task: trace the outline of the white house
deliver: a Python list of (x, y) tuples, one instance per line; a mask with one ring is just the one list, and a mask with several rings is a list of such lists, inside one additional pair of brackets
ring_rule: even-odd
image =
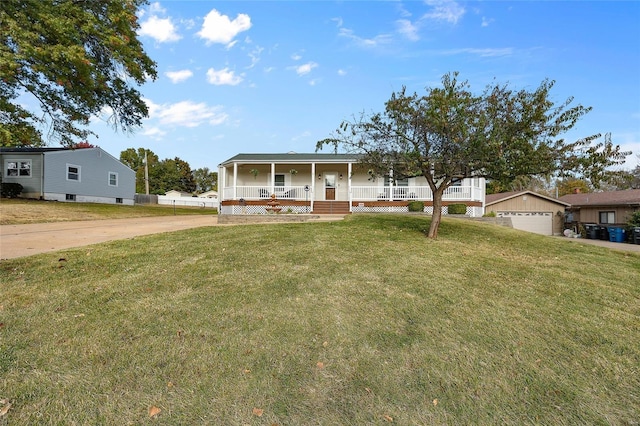
[[(433, 212), (433, 196), (425, 178), (421, 176), (405, 179), (394, 179), (390, 176), (374, 178), (360, 165), (356, 155), (317, 153), (312, 154), (287, 153), (283, 154), (239, 154), (219, 164), (220, 214), (267, 213), (274, 195), (280, 211), (315, 214), (362, 212), (406, 212), (410, 201), (424, 201), (424, 212)], [(447, 189), (443, 199), (443, 214), (446, 214), (446, 205), (466, 203), (468, 216), (482, 216), (485, 197), (485, 180), (481, 178), (468, 178)]]

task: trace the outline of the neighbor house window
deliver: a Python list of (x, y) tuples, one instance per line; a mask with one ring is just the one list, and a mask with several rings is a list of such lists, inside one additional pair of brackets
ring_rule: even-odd
[(74, 194), (66, 194), (65, 196), (65, 200), (68, 201), (76, 201), (76, 195)]
[(121, 198), (116, 198), (116, 204), (121, 204), (123, 203), (123, 199)]
[(604, 212), (599, 212), (599, 223), (606, 224), (614, 224), (615, 222), (615, 212), (611, 211), (602, 211)]
[(81, 167), (76, 165), (67, 164), (67, 180), (78, 181), (80, 181), (81, 175)]
[(109, 186), (118, 186), (118, 174), (114, 172), (109, 172)]
[(6, 162), (6, 177), (31, 177), (31, 160), (12, 160)]

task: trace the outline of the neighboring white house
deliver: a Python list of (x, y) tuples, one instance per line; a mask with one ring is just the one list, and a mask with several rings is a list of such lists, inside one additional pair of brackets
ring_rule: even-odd
[(198, 195), (199, 198), (206, 198), (218, 200), (218, 192), (213, 190), (212, 190), (201, 193), (201, 194)]
[(187, 197), (192, 197), (192, 194), (190, 193), (174, 190), (169, 190), (171, 191), (167, 191), (165, 194), (166, 197), (174, 198)]
[[(219, 164), (220, 214), (265, 213), (269, 211), (272, 195), (276, 200), (280, 211), (302, 213), (394, 212), (408, 211), (409, 201), (421, 201), (425, 203), (424, 212), (433, 212), (433, 196), (425, 178), (421, 176), (404, 179), (393, 179), (392, 175), (374, 178), (360, 165), (357, 156), (346, 154), (309, 154), (286, 153), (282, 154), (239, 154)], [(467, 205), (467, 215), (482, 217), (485, 197), (485, 180), (481, 178), (469, 178), (461, 181), (446, 190), (443, 199), (443, 213), (446, 214), (446, 206), (454, 203)]]
[(219, 208), (217, 194), (217, 192), (215, 197), (203, 197), (202, 194), (198, 196), (195, 196), (189, 193), (175, 190), (171, 190), (166, 192), (164, 196), (158, 196), (158, 204), (164, 205), (187, 206), (205, 208)]
[(19, 183), (24, 188), (20, 196), (24, 198), (35, 198), (47, 200), (75, 202), (86, 202), (133, 205), (135, 192), (135, 172), (99, 147), (75, 149), (63, 148), (20, 148), (2, 147), (0, 151), (0, 163), (2, 167), (2, 181)]

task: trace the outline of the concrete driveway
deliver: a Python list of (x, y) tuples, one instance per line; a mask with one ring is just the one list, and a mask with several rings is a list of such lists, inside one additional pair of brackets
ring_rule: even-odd
[(172, 216), (137, 218), (46, 223), (15, 225), (0, 225), (0, 259), (8, 259), (94, 244), (113, 240), (130, 238), (136, 236), (168, 232), (192, 228), (217, 225), (217, 216), (212, 215)]

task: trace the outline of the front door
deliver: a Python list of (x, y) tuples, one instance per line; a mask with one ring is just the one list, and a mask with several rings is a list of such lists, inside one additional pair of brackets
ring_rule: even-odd
[(334, 174), (325, 174), (325, 200), (335, 200), (336, 192), (336, 175)]

